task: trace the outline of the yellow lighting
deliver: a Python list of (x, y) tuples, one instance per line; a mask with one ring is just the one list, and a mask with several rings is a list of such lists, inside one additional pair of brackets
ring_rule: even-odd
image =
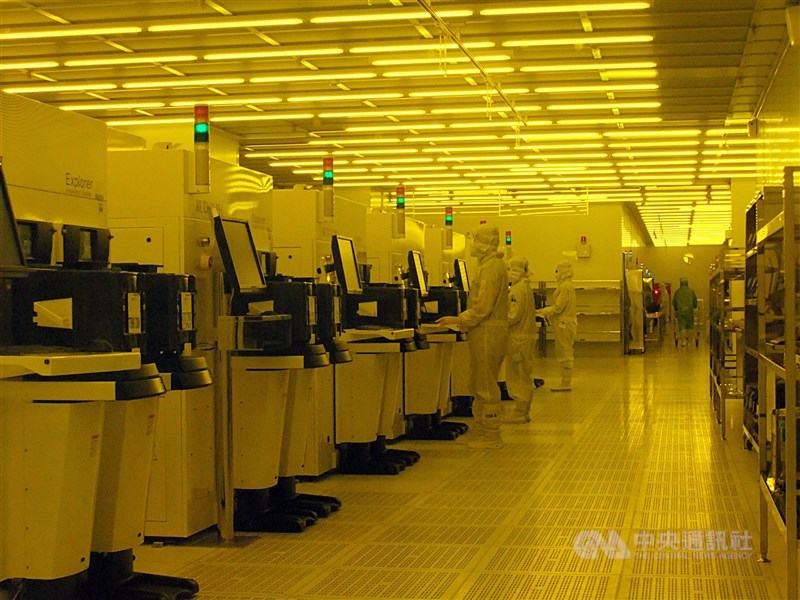
[(746, 166), (737, 166), (726, 164), (715, 166), (701, 166), (700, 169), (701, 172), (718, 172), (723, 171), (723, 172), (746, 171), (755, 171), (756, 165), (751, 163), (750, 165)]
[(427, 157), (421, 158), (400, 158), (380, 159), (356, 159), (352, 160), (352, 164), (382, 165), (387, 163), (398, 164), (432, 163), (435, 159)]
[(641, 124), (662, 122), (662, 118), (658, 117), (635, 117), (631, 118), (627, 117), (613, 117), (609, 118), (577, 119), (564, 119), (556, 121), (558, 125), (581, 125), (604, 124)]
[[(474, 114), (507, 113), (513, 112), (507, 106), (497, 106), (487, 107), (483, 107), (453, 108), (431, 109), (431, 114), (436, 115)], [(536, 105), (518, 105), (514, 108), (519, 112), (540, 111), (541, 107)]]
[(312, 139), (307, 142), (308, 145), (336, 145), (359, 144), (375, 144), (396, 143), (400, 142), (400, 138), (382, 138), (372, 139), (368, 138), (364, 139), (354, 139)]
[(548, 105), (546, 110), (601, 110), (624, 109), (636, 109), (659, 108), (662, 104), (659, 102), (622, 102), (610, 101), (606, 103), (565, 104)]
[(665, 137), (687, 137), (696, 136), (702, 134), (701, 130), (696, 129), (674, 130), (665, 129), (663, 130), (630, 130), (606, 132), (602, 134), (606, 137), (617, 139), (622, 138), (637, 138), (650, 137), (654, 138)]
[(503, 47), (534, 47), (549, 46), (572, 45), (582, 45), (591, 46), (601, 44), (647, 43), (654, 41), (652, 35), (629, 35), (627, 36), (588, 36), (540, 39), (529, 39), (509, 40), (502, 43)]
[[(683, 174), (676, 174), (672, 175), (668, 174), (658, 174), (657, 177), (660, 180), (682, 180), (691, 179), (691, 176)], [(654, 175), (644, 175), (640, 176), (636, 175), (627, 175), (627, 174), (623, 176), (624, 181), (645, 180), (649, 181), (654, 179)]]
[(518, 137), (527, 141), (547, 141), (570, 140), (584, 140), (597, 139), (602, 137), (600, 133), (592, 132), (582, 132), (580, 133), (562, 133), (554, 134), (532, 133), (531, 134), (525, 133), (519, 135), (515, 134), (507, 134), (502, 137), (505, 139), (514, 139)]
[(315, 116), (310, 113), (294, 113), (290, 114), (270, 113), (268, 114), (258, 113), (244, 115), (214, 116), (210, 118), (211, 122), (237, 122), (260, 121), (287, 120), (293, 120), (310, 119)]
[[(534, 167), (538, 169), (551, 171), (567, 169), (584, 168), (590, 168), (613, 167), (615, 163), (608, 161), (606, 162), (591, 162), (579, 163), (577, 162), (566, 164), (535, 163)], [(599, 170), (594, 172), (600, 172)]]
[(423, 153), (449, 153), (472, 152), (500, 152), (508, 150), (508, 146), (501, 145), (493, 146), (485, 146), (469, 147), (430, 147), (421, 149)]
[[(431, 15), (427, 11), (419, 10), (407, 10), (403, 11), (374, 11), (359, 13), (346, 13), (328, 16), (312, 17), (309, 22), (316, 24), (332, 24), (408, 20), (430, 19)], [(437, 13), (441, 18), (459, 18), (468, 17), (473, 15), (473, 11), (469, 10), (438, 10)]]
[[(388, 71), (382, 73), (382, 77), (391, 78), (414, 77), (440, 77), (457, 76), (476, 75), (482, 73), (479, 69), (472, 67), (454, 67), (456, 68), (420, 70)], [(504, 74), (511, 73), (516, 70), (512, 67), (488, 67), (483, 70), (490, 74)]]
[(498, 161), (517, 160), (520, 158), (515, 155), (498, 155), (496, 156), (484, 156), (478, 157), (470, 156), (448, 157), (441, 157), (437, 158), (437, 162), (442, 162), (451, 163), (487, 161)]
[(358, 126), (346, 127), (344, 131), (351, 132), (370, 132), (393, 131), (422, 130), (427, 130), (444, 129), (446, 125), (440, 124), (412, 124), (387, 125), (375, 126)]
[[(465, 89), (463, 90), (433, 90), (413, 92), (409, 93), (408, 96), (414, 98), (449, 97), (491, 96), (498, 95), (497, 91), (493, 89)], [(529, 88), (510, 88), (502, 90), (505, 95), (525, 94), (529, 92)]]
[[(574, 150), (597, 149), (601, 149), (604, 147), (602, 143), (581, 143), (577, 144), (524, 144), (519, 146), (518, 149), (523, 150), (538, 150), (541, 152), (546, 152), (552, 150)], [(548, 158), (547, 154), (542, 154), (540, 158)]]
[(739, 135), (748, 135), (748, 131), (746, 127), (737, 128), (733, 127), (728, 127), (721, 129), (710, 129), (706, 131), (706, 136), (716, 136)]
[(299, 75), (267, 76), (250, 78), (250, 83), (273, 83), (296, 82), (325, 81), (334, 80), (356, 80), (371, 79), (377, 77), (376, 73), (367, 72), (359, 73), (342, 73), (327, 72), (323, 73), (318, 73)]
[(410, 167), (406, 166), (400, 167), (375, 167), (370, 170), (377, 173), (386, 172), (422, 172), (445, 171), (449, 168), (445, 166), (428, 165), (423, 167)]
[(618, 162), (618, 167), (625, 167), (629, 166), (634, 167), (663, 166), (675, 166), (692, 165), (696, 164), (694, 160), (666, 160), (662, 161), (636, 161)]
[(254, 97), (250, 98), (228, 97), (218, 98), (220, 97), (211, 98), (170, 102), (170, 107), (191, 107), (197, 105), (222, 106), (238, 106), (268, 104), (273, 104), (282, 102), (281, 98), (277, 97)]
[(87, 104), (64, 105), (58, 107), (65, 111), (93, 111), (114, 110), (141, 109), (160, 108), (166, 105), (162, 102), (108, 102), (93, 104), (85, 103)]
[(332, 153), (336, 156), (374, 155), (384, 155), (407, 154), (413, 154), (418, 152), (418, 150), (413, 148), (395, 148), (391, 149), (373, 149), (337, 150)]
[(519, 72), (567, 72), (596, 71), (622, 69), (651, 69), (657, 67), (656, 63), (651, 61), (629, 62), (610, 62), (596, 61), (598, 62), (566, 64), (557, 65), (553, 64), (549, 65), (530, 65), (521, 67)]
[(125, 89), (150, 89), (180, 87), (201, 87), (227, 85), (235, 85), (244, 83), (244, 78), (213, 78), (203, 79), (179, 78), (162, 80), (142, 81), (128, 82), (121, 85)]
[(752, 139), (732, 139), (724, 138), (726, 139), (712, 140), (704, 140), (704, 145), (724, 147), (728, 146), (737, 145), (754, 145), (758, 143), (758, 140)]
[(751, 157), (749, 158), (715, 158), (711, 159), (705, 158), (700, 161), (704, 164), (720, 165), (731, 164), (747, 164), (755, 167), (755, 157)]
[(59, 63), (54, 61), (25, 61), (21, 62), (4, 62), (0, 63), (0, 71), (9, 70), (23, 70), (42, 69), (58, 67)]
[[(368, 175), (338, 176), (337, 174), (337, 179), (341, 181), (374, 181), (383, 180), (387, 178), (382, 175)], [(316, 180), (321, 180), (323, 177), (319, 176), (313, 178)]]
[(549, 160), (566, 160), (602, 158), (607, 158), (607, 154), (604, 152), (595, 152), (593, 153), (580, 153), (558, 154), (532, 154), (524, 155), (523, 158), (527, 160), (540, 160), (544, 159)]
[(727, 156), (742, 155), (747, 155), (754, 156), (758, 150), (756, 148), (736, 149), (728, 149), (720, 148), (722, 149), (708, 150), (703, 150), (701, 154), (706, 155), (721, 157)]
[[(454, 64), (469, 63), (471, 58), (464, 56), (454, 56), (450, 57), (446, 56), (444, 57), (414, 58), (404, 59), (382, 59), (371, 61), (372, 66), (394, 66), (417, 65), (434, 64), (438, 65), (443, 64)], [(479, 55), (475, 57), (480, 63), (491, 62), (497, 62), (510, 60), (510, 55), (506, 54), (498, 55)]]
[(190, 22), (169, 23), (150, 26), (146, 29), (150, 32), (170, 32), (200, 30), (212, 30), (238, 28), (261, 27), (272, 27), (298, 25), (303, 23), (303, 19), (295, 18), (271, 19), (227, 19), (209, 20)]
[(344, 102), (349, 100), (356, 101), (384, 99), (394, 99), (403, 97), (403, 93), (378, 93), (372, 94), (366, 93), (364, 94), (324, 94), (314, 95), (294, 96), (286, 98), (288, 102), (322, 102), (331, 101)]
[(679, 151), (647, 151), (625, 152), (618, 152), (612, 153), (612, 157), (623, 158), (633, 156), (638, 158), (647, 157), (661, 157), (690, 156), (694, 156), (699, 153), (695, 150), (681, 150)]
[(196, 61), (198, 57), (194, 55), (157, 55), (147, 56), (134, 55), (130, 56), (117, 56), (113, 57), (89, 59), (70, 60), (63, 62), (66, 67), (108, 66), (117, 65), (140, 64), (162, 63), (173, 62), (187, 62)]
[(263, 158), (267, 157), (276, 158), (307, 157), (315, 157), (327, 154), (323, 151), (317, 150), (311, 150), (307, 151), (298, 151), (282, 152), (278, 151), (274, 152), (253, 152), (243, 154), (247, 158)]
[[(456, 165), (452, 165), (448, 168), (458, 171), (463, 171), (481, 169), (505, 169), (510, 170), (527, 168), (530, 166), (525, 163), (491, 163), (489, 164), (478, 164)], [(449, 167), (441, 167), (445, 169)]]
[(645, 167), (639, 168), (633, 167), (635, 168), (623, 168), (619, 169), (620, 173), (630, 174), (643, 173), (693, 173), (696, 169), (693, 167), (666, 167), (662, 168), (656, 167), (651, 168)]
[(471, 141), (485, 141), (498, 139), (497, 135), (444, 135), (442, 136), (418, 136), (406, 138), (402, 141), (407, 142), (418, 142), (422, 143), (433, 142), (448, 142)]
[(279, 47), (279, 48), (251, 51), (216, 53), (207, 54), (203, 56), (204, 60), (214, 61), (217, 60), (237, 60), (262, 59), (305, 56), (303, 57), (316, 56), (330, 56), (343, 54), (344, 50), (340, 48), (293, 48)]
[(480, 128), (493, 128), (505, 126), (509, 127), (542, 126), (547, 126), (552, 124), (552, 121), (548, 120), (533, 120), (525, 122), (506, 119), (499, 119), (491, 121), (473, 122), (453, 123), (448, 128), (455, 129)]
[[(451, 50), (459, 49), (458, 45), (454, 43), (440, 44), (442, 43), (430, 43), (426, 44), (390, 45), (380, 46), (359, 46), (349, 49), (350, 53), (359, 54), (393, 53), (395, 52), (404, 53)], [(468, 49), (476, 49), (491, 48), (495, 46), (495, 42), (485, 41), (480, 42), (464, 42), (463, 45)]]
[(650, 8), (650, 2), (618, 2), (616, 3), (594, 4), (558, 5), (535, 5), (488, 9), (484, 9), (479, 12), (483, 16), (507, 16), (527, 14), (540, 14), (582, 12), (616, 11), (625, 10), (642, 10)]
[(143, 118), (106, 121), (106, 124), (113, 127), (118, 126), (129, 126), (152, 125), (179, 124), (193, 123), (195, 119), (191, 118)]
[[(319, 167), (319, 160), (310, 161), (306, 160), (296, 160), (294, 161), (288, 160), (286, 161), (282, 161), (270, 162), (268, 166), (275, 167), (306, 167), (315, 166)], [(312, 172), (317, 174), (319, 169), (318, 168)], [(338, 163), (343, 164), (347, 162), (343, 160)]]
[(353, 111), (343, 111), (322, 113), (318, 114), (318, 118), (364, 118), (387, 117), (410, 116), (417, 116), (426, 114), (425, 111), (421, 110), (375, 110)]
[(537, 93), (587, 93), (598, 92), (602, 93), (624, 91), (650, 91), (659, 89), (659, 84), (621, 84), (604, 83), (600, 84), (573, 86), (561, 86), (541, 87), (533, 89)]
[(639, 142), (622, 142), (608, 143), (608, 148), (636, 148), (659, 147), (679, 147), (696, 146), (701, 143), (697, 140), (653, 140), (655, 141)]
[(112, 90), (118, 87), (114, 84), (55, 84), (53, 85), (41, 85), (29, 86), (11, 87), (3, 89), (3, 92), (11, 94), (51, 93), (62, 92), (79, 92)]
[(34, 39), (43, 39), (67, 37), (136, 34), (141, 32), (143, 28), (134, 26), (102, 27), (72, 27), (65, 25), (60, 25), (56, 28), (52, 28), (35, 30), (28, 30), (8, 31), (0, 33), (0, 41), (11, 40)]
[[(367, 173), (369, 169), (365, 168), (353, 167), (342, 168), (337, 165), (336, 170), (336, 176), (339, 177), (343, 174), (356, 173)], [(317, 163), (313, 163), (319, 168), (313, 169), (298, 169), (291, 171), (295, 174), (305, 174), (318, 175), (320, 170)]]

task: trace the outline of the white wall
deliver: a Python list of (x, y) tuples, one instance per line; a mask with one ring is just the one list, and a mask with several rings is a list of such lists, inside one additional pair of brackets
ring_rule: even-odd
[[(576, 280), (620, 280), (621, 274), (622, 232), (622, 208), (615, 204), (589, 205), (589, 213), (585, 215), (545, 215), (503, 216), (489, 215), (485, 217), (458, 215), (458, 209), (454, 208), (454, 231), (466, 233), (478, 225), (481, 220), (497, 225), (501, 236), (501, 246), (504, 246), (504, 235), (506, 230), (512, 230), (512, 250), (514, 254), (526, 256), (530, 261), (533, 280), (554, 280), (556, 265), (563, 260), (562, 251), (575, 250), (580, 244), (580, 237), (585, 235), (591, 248), (591, 258), (579, 259), (574, 267)], [(428, 223), (441, 225), (444, 215), (431, 217), (415, 217)]]

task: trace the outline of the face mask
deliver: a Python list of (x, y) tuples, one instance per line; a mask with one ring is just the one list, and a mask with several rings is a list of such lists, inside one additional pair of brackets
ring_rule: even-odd
[(509, 277), (509, 281), (513, 284), (518, 283), (522, 278), (523, 272), (515, 269), (511, 269), (508, 273)]
[(475, 257), (479, 257), (480, 253), (476, 243), (473, 241), (472, 243), (471, 241), (469, 248), (470, 256)]

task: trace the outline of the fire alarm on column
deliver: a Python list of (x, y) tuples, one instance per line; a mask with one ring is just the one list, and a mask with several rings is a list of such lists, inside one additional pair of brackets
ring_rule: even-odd
[(587, 237), (585, 236), (581, 236), (580, 238), (580, 242), (583, 246), (584, 245), (587, 243)]

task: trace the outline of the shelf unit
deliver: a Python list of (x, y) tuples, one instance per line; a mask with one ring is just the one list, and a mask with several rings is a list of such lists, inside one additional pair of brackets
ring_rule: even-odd
[[(759, 468), (760, 556), (766, 562), (769, 549), (769, 519), (773, 518), (786, 544), (785, 587), (781, 590), (784, 598), (797, 598), (798, 500), (797, 375), (798, 365), (797, 340), (798, 328), (796, 319), (798, 296), (797, 265), (800, 228), (797, 224), (797, 203), (800, 198), (800, 190), (795, 185), (795, 175), (800, 171), (800, 167), (785, 167), (783, 185), (778, 199), (775, 188), (765, 188), (748, 209), (746, 217), (746, 264), (745, 397), (755, 389), (757, 394), (757, 427), (754, 438), (759, 452)], [(751, 434), (745, 421), (745, 437)]]
[(716, 422), (721, 425), (721, 438), (726, 439), (727, 425), (726, 405), (728, 400), (743, 399), (744, 381), (744, 345), (743, 341), (745, 302), (745, 250), (740, 248), (732, 248), (725, 244), (711, 267), (709, 279), (709, 373), (711, 405)]
[[(621, 300), (620, 282), (616, 280), (577, 280), (572, 282), (575, 290), (578, 325), (575, 342), (621, 342), (620, 328)], [(538, 292), (544, 291), (547, 298), (547, 304), (552, 305), (557, 282), (540, 282)], [(554, 340), (552, 331), (548, 330), (545, 335), (547, 340)]]

